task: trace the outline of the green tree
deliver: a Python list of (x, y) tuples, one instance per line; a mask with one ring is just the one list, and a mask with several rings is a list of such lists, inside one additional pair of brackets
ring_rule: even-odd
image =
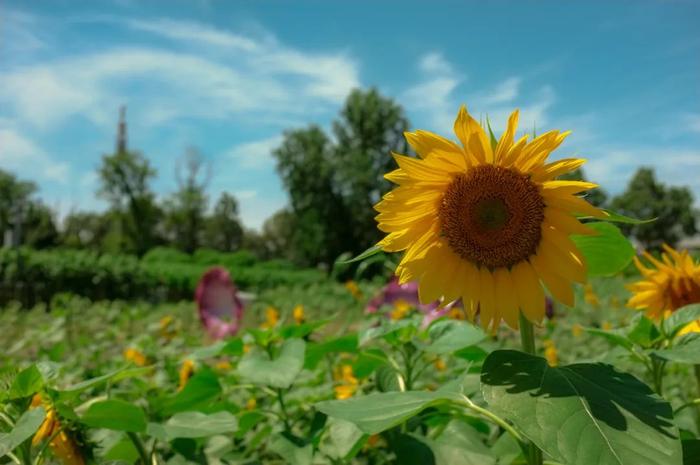
[(239, 217), (239, 210), (238, 203), (235, 197), (227, 192), (223, 192), (220, 196), (215, 205), (211, 216), (207, 218), (206, 235), (205, 242), (207, 246), (220, 251), (227, 252), (238, 250), (241, 246), (243, 238), (243, 229)]
[(334, 144), (320, 128), (314, 126), (285, 133), (282, 145), (273, 153), (277, 161), (277, 168), (290, 197), (290, 212), (294, 215), (290, 247), (298, 253), (297, 261), (307, 265), (321, 263), (331, 264), (342, 252), (359, 253), (374, 243), (382, 236), (376, 227), (374, 205), (391, 186), (382, 176), (396, 167), (390, 152), (406, 153), (408, 149), (403, 134), (410, 126), (402, 108), (392, 100), (381, 96), (375, 88), (366, 91), (355, 90), (348, 97), (338, 119), (333, 124)]
[(375, 88), (366, 91), (354, 90), (347, 98), (338, 118), (333, 124), (333, 131), (337, 142), (333, 163), (336, 182), (350, 215), (349, 221), (343, 227), (351, 227), (352, 243), (345, 245), (350, 252), (359, 253), (378, 241), (381, 237), (381, 233), (376, 227), (374, 206), (392, 186), (383, 176), (396, 168), (391, 152), (406, 154), (409, 149), (403, 134), (411, 127), (402, 107), (389, 98), (383, 97)]
[(86, 212), (72, 212), (64, 218), (60, 242), (66, 246), (76, 248), (82, 248), (101, 249), (106, 248), (105, 239), (110, 233), (113, 223), (109, 213)]
[(5, 231), (12, 229), (17, 219), (24, 216), (31, 202), (31, 196), (36, 192), (37, 188), (33, 182), (19, 180), (15, 175), (0, 169), (0, 245)]
[(281, 258), (293, 261), (300, 261), (292, 244), (291, 239), (294, 235), (294, 231), (296, 227), (296, 218), (292, 212), (287, 209), (283, 209), (278, 211), (265, 221), (262, 228), (262, 239), (265, 248), (266, 254), (265, 258)]
[(56, 246), (59, 242), (59, 234), (54, 219), (54, 215), (50, 208), (38, 201), (32, 201), (24, 217), (22, 244), (38, 249)]
[(205, 232), (205, 215), (208, 203), (206, 188), (210, 179), (210, 166), (200, 152), (194, 148), (188, 148), (185, 154), (180, 161), (176, 170), (176, 176), (179, 187), (178, 191), (165, 203), (165, 234), (175, 247), (187, 253), (192, 253), (201, 245)]
[[(598, 207), (605, 208), (608, 201), (608, 194), (600, 187), (587, 192), (586, 196), (586, 200)], [(559, 176), (559, 179), (564, 180), (574, 180), (587, 181), (584, 173), (581, 168), (577, 168), (577, 169), (563, 175)]]
[(638, 170), (629, 183), (626, 191), (612, 199), (611, 206), (613, 210), (633, 217), (645, 219), (656, 218), (654, 222), (638, 225), (620, 224), (626, 233), (630, 234), (638, 240), (645, 248), (658, 248), (663, 242), (673, 246), (685, 235), (694, 235), (697, 231), (695, 213), (692, 208), (693, 202), (692, 192), (686, 187), (668, 187), (657, 181), (653, 169), (643, 167)]
[(324, 262), (330, 264), (352, 239), (352, 229), (347, 226), (352, 220), (336, 184), (333, 160), (334, 148), (328, 136), (318, 126), (311, 126), (306, 129), (295, 130), (286, 132), (282, 144), (273, 153), (277, 161), (277, 169), (283, 184), (289, 193), (291, 209), (295, 217), (296, 227), (290, 240), (299, 255), (301, 264), (308, 265)]
[(123, 150), (110, 155), (104, 155), (99, 170), (101, 184), (98, 194), (109, 202), (112, 209), (115, 213), (112, 217), (120, 223), (114, 227), (118, 235), (123, 236), (123, 240), (118, 241), (128, 251), (142, 255), (158, 242), (156, 228), (162, 213), (157, 205), (149, 184), (156, 174), (155, 170), (141, 153)]

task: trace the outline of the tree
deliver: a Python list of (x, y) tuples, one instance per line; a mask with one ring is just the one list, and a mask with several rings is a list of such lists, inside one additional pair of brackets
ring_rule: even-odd
[[(587, 192), (586, 196), (586, 200), (597, 207), (604, 208), (608, 200), (608, 194), (600, 187)], [(558, 179), (565, 180), (574, 180), (587, 181), (584, 173), (581, 168), (577, 168), (577, 169), (559, 176)]]
[(358, 253), (377, 242), (381, 237), (381, 233), (376, 227), (374, 206), (391, 187), (390, 183), (384, 179), (384, 175), (396, 168), (391, 152), (405, 154), (409, 151), (404, 135), (410, 126), (402, 107), (390, 99), (382, 96), (375, 88), (366, 91), (354, 90), (348, 97), (338, 119), (333, 124), (333, 131), (337, 141), (333, 163), (336, 182), (350, 214), (349, 221), (342, 227), (350, 227), (352, 232), (352, 242), (345, 248), (354, 253)]
[(243, 229), (239, 218), (238, 203), (235, 197), (224, 191), (220, 196), (216, 203), (212, 215), (206, 221), (206, 237), (205, 241), (207, 246), (220, 251), (227, 252), (231, 252), (240, 248), (243, 238)]
[(626, 191), (613, 199), (611, 205), (613, 210), (635, 218), (646, 219), (656, 218), (654, 222), (638, 225), (620, 224), (624, 231), (637, 239), (645, 248), (658, 248), (663, 242), (673, 246), (685, 235), (692, 235), (697, 232), (695, 215), (692, 209), (693, 201), (692, 192), (686, 187), (668, 187), (657, 181), (653, 169), (642, 167), (636, 173), (628, 185)]
[(317, 126), (311, 126), (305, 129), (286, 131), (282, 145), (272, 152), (277, 161), (277, 169), (283, 183), (289, 194), (291, 207), (296, 223), (296, 227), (290, 240), (299, 255), (301, 264), (310, 265), (322, 262), (332, 263), (336, 256), (343, 251), (352, 238), (352, 229), (347, 227), (351, 219), (335, 181), (334, 166), (332, 160), (334, 149), (328, 136)]
[(262, 238), (266, 251), (266, 258), (282, 258), (294, 261), (300, 261), (292, 244), (291, 239), (294, 235), (296, 227), (296, 219), (293, 213), (287, 209), (282, 209), (275, 213), (264, 222), (262, 229)]
[(205, 233), (205, 215), (208, 203), (208, 199), (205, 192), (211, 176), (210, 166), (200, 152), (193, 148), (188, 148), (185, 154), (180, 160), (176, 169), (176, 178), (180, 189), (165, 204), (166, 218), (166, 233), (177, 248), (188, 253), (193, 253), (201, 243)]
[(155, 202), (155, 197), (149, 186), (150, 181), (155, 177), (156, 172), (142, 154), (122, 149), (111, 155), (104, 155), (99, 170), (101, 184), (98, 194), (110, 202), (112, 209), (116, 214), (112, 217), (119, 222), (118, 229), (123, 237), (124, 248), (142, 255), (157, 243), (156, 229), (161, 213)]
[(22, 244), (39, 249), (52, 247), (58, 244), (59, 240), (59, 236), (54, 219), (53, 212), (45, 205), (39, 201), (35, 201), (30, 203), (24, 219)]
[(83, 212), (73, 212), (64, 217), (62, 232), (60, 242), (67, 247), (79, 248), (105, 249), (107, 245), (106, 240), (114, 223), (109, 213)]
[(31, 202), (31, 196), (36, 192), (37, 188), (33, 182), (19, 180), (15, 175), (0, 169), (0, 245), (1, 245), (5, 231), (13, 229), (15, 222), (26, 214)]
[(392, 151), (406, 153), (408, 149), (403, 136), (409, 125), (402, 108), (391, 100), (381, 96), (375, 88), (367, 91), (356, 90), (351, 93), (333, 126), (336, 144), (317, 126), (286, 132), (281, 146), (273, 152), (277, 162), (277, 168), (290, 198), (290, 212), (294, 217), (289, 246), (298, 253), (297, 261), (307, 265), (322, 263), (331, 264), (342, 252), (358, 253), (376, 242), (382, 236), (376, 227), (373, 206), (391, 186), (383, 178), (384, 174), (394, 169), (395, 164), (391, 156)]

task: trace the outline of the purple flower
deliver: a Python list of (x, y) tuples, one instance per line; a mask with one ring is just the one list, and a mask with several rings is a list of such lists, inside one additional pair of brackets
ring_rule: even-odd
[(244, 306), (237, 294), (237, 290), (231, 279), (228, 271), (222, 267), (213, 267), (204, 274), (198, 284), (195, 295), (200, 319), (204, 327), (212, 338), (219, 339), (237, 334), (243, 315)]

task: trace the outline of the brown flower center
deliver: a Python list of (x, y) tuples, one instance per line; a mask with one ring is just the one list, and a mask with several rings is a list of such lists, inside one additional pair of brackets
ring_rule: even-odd
[(535, 253), (541, 238), (541, 226), (544, 220), (544, 211), (545, 205), (538, 187), (527, 176), (510, 169), (492, 165), (481, 165), (464, 174), (456, 176), (445, 192), (440, 208), (441, 232), (454, 252), (466, 260), (491, 269), (513, 266)]
[(700, 283), (699, 283), (690, 277), (680, 277), (673, 285), (669, 285), (667, 289), (667, 294), (670, 301), (670, 306), (673, 311), (688, 305), (696, 303), (700, 303)]

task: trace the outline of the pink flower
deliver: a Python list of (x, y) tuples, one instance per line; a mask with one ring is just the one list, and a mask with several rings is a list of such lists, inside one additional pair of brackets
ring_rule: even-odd
[(219, 339), (237, 334), (243, 315), (244, 306), (237, 294), (237, 290), (231, 279), (228, 271), (222, 267), (213, 267), (204, 274), (198, 284), (195, 295), (200, 319), (204, 327), (212, 338)]

